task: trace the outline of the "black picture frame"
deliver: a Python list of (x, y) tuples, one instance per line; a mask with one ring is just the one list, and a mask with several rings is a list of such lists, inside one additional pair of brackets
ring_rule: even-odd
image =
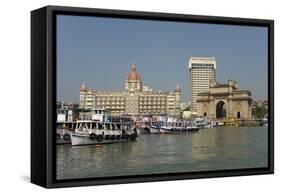
[[(100, 9), (53, 6), (47, 6), (31, 12), (31, 182), (38, 185), (48, 188), (82, 186), (144, 182), (161, 181), (189, 179), (237, 176), (267, 174), (274, 174), (274, 20), (268, 20), (222, 17), (161, 13)], [(268, 149), (268, 162), (269, 166), (266, 168), (244, 169), (232, 170), (225, 170), (202, 172), (176, 173), (153, 175), (143, 175), (100, 178), (93, 178), (62, 180), (56, 180), (56, 166), (55, 161), (56, 157), (55, 146), (55, 134), (53, 129), (55, 128), (56, 112), (55, 108), (56, 100), (56, 21), (55, 17), (58, 14), (111, 17), (120, 18), (128, 18), (152, 20), (172, 21), (217, 24), (226, 24), (252, 26), (263, 26), (268, 28), (268, 88), (269, 106)]]

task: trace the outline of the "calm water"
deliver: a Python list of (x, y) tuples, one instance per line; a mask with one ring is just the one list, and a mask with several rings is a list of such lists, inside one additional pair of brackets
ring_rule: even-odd
[(73, 147), (70, 145), (57, 145), (57, 179), (63, 179), (97, 177), (128, 175), (145, 174), (175, 172), (203, 171), (210, 170), (245, 168), (267, 167), (267, 128), (257, 127), (241, 127), (239, 128), (230, 128), (202, 129), (199, 133), (187, 134), (157, 135), (158, 134), (144, 135), (140, 135), (136, 142), (126, 142), (97, 146), (94, 145)]

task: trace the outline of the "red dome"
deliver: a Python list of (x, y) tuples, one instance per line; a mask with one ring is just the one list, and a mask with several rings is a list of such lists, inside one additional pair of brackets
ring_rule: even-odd
[(84, 83), (84, 80), (82, 84), (80, 87), (80, 92), (87, 92), (87, 89)]
[(87, 88), (84, 88), (80, 87), (80, 92), (87, 92)]
[(140, 76), (136, 71), (136, 64), (132, 64), (132, 68), (128, 75), (127, 79), (130, 80), (140, 80)]

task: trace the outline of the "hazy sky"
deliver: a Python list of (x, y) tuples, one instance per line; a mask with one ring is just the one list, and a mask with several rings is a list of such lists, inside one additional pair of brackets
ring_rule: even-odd
[(79, 88), (83, 80), (87, 87), (98, 90), (123, 90), (126, 77), (131, 68), (131, 63), (136, 62), (138, 72), (141, 76), (143, 85), (147, 85), (155, 90), (173, 90), (178, 82), (182, 91), (182, 102), (188, 102), (190, 96), (189, 89), (189, 74), (187, 66), (189, 56), (215, 56), (217, 61), (216, 77), (218, 82), (225, 83), (229, 78), (237, 80), (239, 89), (247, 89), (251, 91), (254, 99), (267, 99), (268, 55), (267, 48), (267, 27), (251, 27), (228, 25), (200, 24), (192, 23), (123, 19), (104, 18), (80, 16), (57, 16), (57, 99), (69, 102), (79, 102)]

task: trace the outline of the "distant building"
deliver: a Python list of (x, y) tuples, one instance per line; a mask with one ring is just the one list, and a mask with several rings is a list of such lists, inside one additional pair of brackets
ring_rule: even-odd
[(103, 108), (108, 110), (114, 115), (158, 115), (162, 114), (180, 116), (180, 103), (181, 91), (178, 84), (173, 91), (155, 91), (147, 86), (143, 86), (142, 83), (141, 77), (136, 70), (136, 65), (132, 63), (132, 68), (127, 77), (125, 81), (125, 90), (121, 91), (99, 91), (87, 88), (83, 82), (80, 88), (80, 108), (85, 109), (99, 108)]
[(216, 61), (215, 57), (190, 57), (189, 62), (189, 66), (188, 66), (190, 74), (190, 83), (191, 85), (189, 93), (191, 94), (191, 111), (193, 112), (197, 112), (197, 103), (198, 93), (203, 92), (207, 92), (209, 88), (211, 82), (214, 82), (216, 79)]
[(251, 92), (247, 90), (239, 90), (238, 87), (237, 82), (233, 80), (228, 80), (228, 83), (224, 84), (220, 84), (216, 82), (211, 83), (209, 91), (200, 93), (198, 93), (198, 97), (197, 101), (198, 105), (197, 109), (198, 116), (206, 116), (210, 118), (229, 118), (248, 119), (252, 117), (252, 113), (251, 102), (252, 104)]
[(183, 111), (187, 110), (189, 107), (188, 103), (180, 103), (180, 110)]

